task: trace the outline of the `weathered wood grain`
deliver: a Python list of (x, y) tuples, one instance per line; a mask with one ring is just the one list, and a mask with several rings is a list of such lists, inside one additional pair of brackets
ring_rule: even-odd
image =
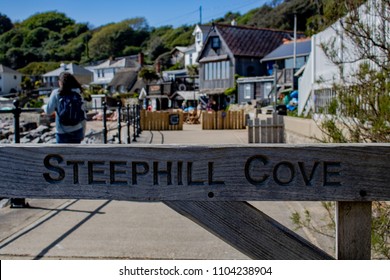
[(164, 203), (186, 217), (192, 220), (251, 258), (256, 259), (270, 259), (283, 260), (292, 259), (296, 260), (307, 259), (333, 259), (328, 255), (296, 234), (251, 205), (245, 202), (206, 202), (184, 201), (168, 201)]
[(336, 208), (336, 251), (337, 259), (344, 260), (367, 260), (371, 259), (371, 238), (372, 202), (338, 202)]
[(206, 146), (153, 145), (137, 146), (121, 145), (0, 145), (0, 196), (5, 197), (67, 198), (151, 201), (177, 200), (208, 201), (281, 201), (286, 200), (305, 201), (359, 201), (390, 200), (390, 174), (389, 170), (390, 156), (390, 144), (352, 145), (271, 145), (253, 144), (248, 145)]

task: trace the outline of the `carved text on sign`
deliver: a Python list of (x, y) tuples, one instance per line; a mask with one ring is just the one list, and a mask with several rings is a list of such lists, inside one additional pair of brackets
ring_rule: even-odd
[[(66, 160), (60, 154), (49, 154), (43, 159), (44, 167), (49, 171), (42, 174), (47, 183), (58, 183), (67, 179), (74, 184), (125, 185), (139, 185), (140, 181), (152, 185), (161, 185), (214, 186), (225, 186), (225, 181), (220, 179), (231, 176), (230, 171), (218, 166), (215, 161), (167, 161), (161, 162), (157, 160), (151, 161), (135, 160), (131, 161), (117, 160)], [(263, 155), (255, 155), (247, 159), (243, 167), (235, 167), (248, 183), (255, 186), (262, 186), (271, 183), (281, 186), (287, 186), (298, 180), (306, 186), (319, 185), (318, 181), (324, 186), (341, 186), (341, 162), (333, 161), (314, 161), (309, 163), (301, 161), (294, 162), (288, 161), (281, 161), (275, 162)], [(216, 170), (220, 176), (216, 178)]]

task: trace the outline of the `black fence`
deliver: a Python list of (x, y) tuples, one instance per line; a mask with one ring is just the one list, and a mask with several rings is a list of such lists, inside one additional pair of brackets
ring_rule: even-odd
[[(129, 105), (123, 106), (121, 102), (118, 102), (117, 107), (108, 107), (106, 103), (107, 102), (103, 102), (103, 106), (99, 108), (94, 107), (93, 110), (102, 109), (103, 111), (103, 115), (102, 119), (103, 123), (103, 128), (101, 133), (103, 134), (103, 144), (113, 143), (117, 140), (119, 144), (122, 144), (122, 128), (125, 127), (127, 128), (126, 133), (127, 131), (126, 143), (129, 144), (132, 142), (137, 142), (136, 138), (140, 136), (141, 131), (140, 118), (140, 105)], [(109, 130), (107, 124), (108, 117), (107, 116), (107, 109), (115, 109), (117, 116), (117, 132), (112, 139), (108, 139), (108, 134)], [(133, 132), (133, 137), (131, 140), (131, 133)], [(132, 132), (131, 131), (131, 125), (133, 130)], [(127, 123), (124, 126), (123, 123)]]
[[(102, 107), (87, 108), (87, 109), (102, 110), (103, 114), (102, 118), (103, 126), (103, 130), (94, 134), (103, 134), (103, 144), (114, 143), (117, 141), (117, 143), (122, 144), (122, 128), (124, 127), (128, 128), (126, 129), (127, 134), (126, 143), (129, 144), (132, 142), (137, 142), (136, 138), (140, 136), (141, 131), (140, 118), (140, 105), (130, 105), (122, 106), (122, 102), (118, 102), (117, 107), (108, 107), (105, 101)], [(14, 143), (20, 143), (20, 117), (22, 113), (33, 112), (37, 113), (42, 112), (42, 109), (32, 108), (20, 108), (18, 99), (13, 101), (14, 108), (10, 109), (4, 109), (0, 110), (0, 114), (13, 114), (14, 123)], [(108, 137), (108, 133), (113, 129), (109, 129), (107, 125), (107, 113), (108, 109), (115, 111), (117, 115), (117, 124), (116, 128), (117, 132), (110, 140)], [(133, 130), (131, 132), (131, 125)], [(133, 134), (133, 137), (130, 135)], [(122, 123), (126, 123), (125, 125)]]
[[(136, 138), (140, 136), (141, 131), (140, 120), (140, 105), (132, 105), (122, 106), (122, 102), (118, 102), (117, 107), (108, 107), (104, 101), (102, 108), (92, 108), (95, 109), (100, 109), (103, 111), (103, 115), (102, 119), (103, 123), (103, 128), (101, 132), (97, 132), (103, 134), (103, 144), (113, 143), (117, 140), (120, 145), (122, 142), (122, 137), (121, 132), (123, 127), (126, 126), (127, 130), (127, 144), (130, 144), (132, 142), (137, 142)], [(33, 112), (39, 113), (42, 112), (42, 109), (32, 108), (20, 108), (20, 104), (18, 100), (13, 101), (14, 108), (10, 109), (1, 109), (0, 114), (12, 114), (14, 122), (13, 121), (14, 129), (14, 143), (20, 143), (20, 117), (22, 113)], [(112, 139), (108, 139), (108, 134), (109, 130), (107, 127), (107, 110), (109, 109), (117, 111), (117, 132)], [(24, 198), (11, 198), (11, 208), (23, 208), (30, 206), (26, 202)], [(133, 139), (131, 139), (131, 125), (133, 128)], [(122, 125), (124, 121), (126, 124)]]

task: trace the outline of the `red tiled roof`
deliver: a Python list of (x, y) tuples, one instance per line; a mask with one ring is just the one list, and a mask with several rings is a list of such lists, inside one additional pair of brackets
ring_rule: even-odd
[(269, 29), (262, 29), (251, 27), (236, 26), (217, 24), (215, 26), (217, 31), (221, 36), (229, 48), (235, 56), (263, 57), (275, 49), (282, 44), (284, 38), (293, 38), (293, 31), (285, 31)]

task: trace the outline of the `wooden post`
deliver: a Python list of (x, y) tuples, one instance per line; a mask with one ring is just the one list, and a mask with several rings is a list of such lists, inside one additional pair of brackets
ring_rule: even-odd
[(344, 260), (367, 260), (371, 259), (371, 228), (372, 202), (337, 202), (336, 207), (336, 253), (337, 259)]
[(267, 133), (266, 120), (261, 120), (260, 125), (261, 125), (260, 130), (261, 138), (260, 143), (267, 143)]
[(265, 143), (273, 143), (272, 140), (272, 118), (267, 118), (266, 123), (267, 121), (267, 142)]
[(253, 143), (253, 131), (254, 129), (253, 120), (249, 119), (251, 120), (248, 120), (248, 143)]
[(260, 143), (260, 130), (259, 132), (260, 126), (260, 120), (261, 119), (257, 118), (255, 120), (254, 128), (255, 126), (254, 132), (255, 130), (254, 134), (255, 132), (255, 143)]

